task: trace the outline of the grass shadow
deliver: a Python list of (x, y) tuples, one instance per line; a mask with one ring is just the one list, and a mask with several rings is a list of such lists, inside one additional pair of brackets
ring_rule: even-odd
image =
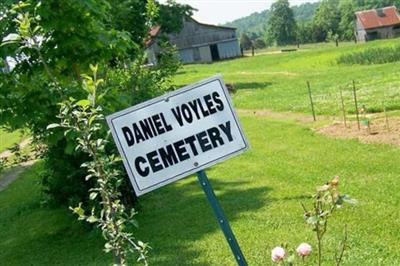
[[(138, 218), (140, 225), (140, 238), (150, 242), (153, 247), (150, 257), (150, 263), (156, 265), (210, 265), (204, 261), (208, 256), (201, 250), (191, 248), (194, 242), (203, 240), (220, 229), (210, 206), (202, 189), (196, 180), (183, 186), (177, 186), (173, 185), (165, 187), (145, 197), (142, 202)], [(246, 188), (248, 182), (230, 182), (218, 180), (210, 180), (219, 201), (231, 225), (238, 219), (243, 219), (243, 213), (249, 213), (261, 208), (267, 204), (265, 197), (272, 190), (268, 187)], [(239, 243), (242, 241), (238, 235), (247, 235), (246, 230), (252, 230), (244, 227), (233, 228)], [(228, 247), (220, 231), (217, 240), (213, 241), (213, 245)], [(208, 247), (204, 249), (212, 251), (215, 247)]]
[(233, 84), (236, 90), (251, 89), (265, 89), (273, 84), (272, 82), (238, 82)]

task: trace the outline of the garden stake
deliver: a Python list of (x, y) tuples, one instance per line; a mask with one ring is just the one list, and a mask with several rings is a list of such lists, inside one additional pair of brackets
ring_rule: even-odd
[(354, 99), (355, 105), (356, 115), (358, 127), (359, 131), (360, 130), (360, 126), (359, 113), (357, 101), (356, 90), (355, 86), (355, 82), (353, 79), (353, 89)]
[(216, 217), (217, 221), (221, 228), (229, 245), (238, 265), (241, 266), (247, 266), (247, 263), (238, 243), (230, 226), (229, 222), (224, 213), (218, 201), (211, 185), (204, 170), (197, 172), (198, 181), (203, 189)]
[(310, 100), (312, 112), (314, 122), (315, 120), (316, 122), (316, 118), (315, 114), (313, 101), (311, 91), (310, 84), (308, 80), (307, 82), (308, 92)]
[(347, 128), (346, 115), (346, 113), (344, 103), (342, 92), (342, 91), (341, 87), (340, 90), (341, 104), (343, 116), (343, 120), (344, 122), (345, 128)]
[(386, 126), (387, 130), (390, 131), (389, 123), (388, 118), (388, 116), (386, 110), (386, 106), (384, 106), (384, 111)]

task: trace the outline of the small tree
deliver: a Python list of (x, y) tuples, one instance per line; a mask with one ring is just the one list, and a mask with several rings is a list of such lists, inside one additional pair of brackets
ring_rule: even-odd
[(62, 103), (59, 116), (61, 120), (61, 124), (50, 124), (47, 129), (62, 127), (65, 135), (73, 135), (77, 143), (76, 148), (87, 154), (90, 159), (81, 166), (87, 171), (86, 180), (95, 179), (95, 186), (90, 189), (90, 200), (94, 201), (99, 198), (100, 210), (98, 210), (94, 207), (89, 211), (84, 210), (81, 203), (76, 207), (70, 209), (77, 215), (79, 220), (84, 220), (90, 223), (96, 224), (102, 230), (105, 241), (105, 252), (112, 252), (114, 259), (114, 265), (126, 265), (128, 252), (139, 253), (138, 261), (143, 261), (146, 266), (148, 264), (146, 258), (148, 245), (140, 241), (136, 241), (132, 233), (127, 231), (127, 224), (137, 225), (133, 217), (136, 213), (132, 208), (129, 212), (122, 202), (121, 197), (120, 187), (123, 181), (118, 166), (121, 159), (117, 156), (107, 154), (106, 147), (110, 134), (103, 136), (105, 121), (102, 108), (96, 104), (99, 96), (98, 86), (105, 81), (97, 78), (97, 74), (98, 70), (97, 66), (90, 66), (94, 76), (82, 75), (83, 81), (83, 87), (88, 94), (88, 99), (84, 99), (77, 101), (72, 98)]
[(254, 47), (257, 49), (262, 49), (266, 47), (266, 45), (265, 41), (259, 38), (255, 40), (254, 43)]
[(251, 40), (246, 33), (242, 33), (240, 40), (240, 43), (241, 47), (245, 50), (249, 50), (252, 46), (252, 42)]
[(274, 40), (275, 40), (278, 45), (282, 45), (291, 44), (296, 41), (296, 23), (292, 9), (290, 8), (288, 0), (278, 0), (271, 6), (270, 13), (271, 11), (271, 16), (268, 22), (268, 29), (267, 27), (268, 36)]

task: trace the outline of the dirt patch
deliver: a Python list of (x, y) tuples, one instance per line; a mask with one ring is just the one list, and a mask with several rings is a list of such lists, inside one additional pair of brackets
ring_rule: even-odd
[[(32, 139), (30, 138), (26, 139), (23, 140), (23, 141), (19, 143), (20, 147), (20, 149), (22, 149), (31, 143)], [(0, 153), (0, 158), (4, 158), (9, 157), (13, 154), (12, 153), (10, 150), (5, 150), (4, 152)]]
[(12, 183), (26, 170), (34, 164), (37, 161), (33, 160), (31, 161), (25, 162), (19, 165), (9, 169), (5, 170), (0, 176), (0, 191), (4, 190), (6, 188)]
[(345, 127), (343, 122), (338, 122), (334, 117), (326, 116), (317, 116), (317, 123), (314, 122), (312, 116), (304, 114), (288, 112), (277, 112), (266, 109), (251, 110), (249, 109), (237, 109), (237, 112), (242, 115), (251, 116), (260, 116), (283, 121), (290, 121), (305, 125), (311, 128), (316, 132), (333, 138), (350, 139), (358, 139), (360, 142), (370, 144), (389, 144), (400, 148), (400, 117), (389, 117), (388, 120), (389, 129), (388, 129), (384, 115), (379, 113), (369, 116), (370, 120), (370, 130), (366, 126), (360, 125), (360, 130), (358, 129), (357, 122), (353, 121), (347, 121), (347, 127)]
[(388, 144), (400, 147), (400, 118), (394, 117), (390, 117), (388, 123), (389, 121), (389, 130), (387, 127), (386, 120), (383, 118), (372, 119), (370, 126), (370, 131), (366, 126), (360, 125), (361, 129), (359, 130), (356, 122), (347, 122), (347, 129), (342, 122), (336, 122), (327, 126), (317, 129), (316, 128), (316, 132), (335, 138), (350, 139), (358, 139), (360, 142), (365, 143)]
[(251, 75), (249, 76), (258, 75), (275, 75), (292, 76), (298, 76), (299, 74), (297, 73), (284, 71), (276, 72), (254, 72), (240, 71), (242, 72), (238, 72), (238, 74), (243, 75)]

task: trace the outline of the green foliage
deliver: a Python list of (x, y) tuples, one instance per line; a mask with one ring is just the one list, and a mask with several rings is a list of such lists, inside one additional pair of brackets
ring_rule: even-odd
[[(400, 110), (400, 81), (398, 77), (398, 62), (382, 64), (360, 65), (337, 64), (336, 59), (343, 55), (362, 51), (369, 48), (380, 48), (394, 46), (399, 42), (396, 38), (390, 40), (382, 40), (365, 43), (343, 42), (336, 48), (334, 43), (307, 44), (299, 46), (303, 52), (264, 54), (262, 49), (259, 56), (243, 58), (227, 62), (215, 63), (211, 65), (192, 65), (184, 66), (183, 71), (175, 77), (177, 85), (185, 85), (210, 76), (216, 73), (221, 73), (227, 83), (233, 84), (237, 90), (233, 98), (234, 103), (237, 108), (250, 109), (271, 109), (275, 111), (286, 111), (310, 114), (310, 104), (305, 81), (310, 81), (316, 113), (341, 117), (339, 88), (343, 88), (343, 94), (346, 110), (350, 114), (354, 114), (354, 103), (352, 89), (352, 80), (356, 81), (360, 103), (367, 105), (370, 111), (383, 112), (383, 99), (388, 111)], [(265, 51), (280, 51), (283, 47), (269, 48)], [(284, 48), (298, 48), (293, 45)]]
[[(82, 88), (89, 92), (94, 85), (99, 87), (97, 98), (107, 114), (114, 112), (156, 96), (172, 88), (170, 78), (180, 66), (174, 55), (173, 47), (166, 46), (160, 64), (153, 68), (144, 68), (145, 57), (143, 52), (144, 40), (147, 36), (149, 27), (153, 25), (157, 11), (157, 5), (152, 0), (144, 1), (135, 0), (115, 1), (102, 0), (66, 1), (51, 0), (47, 1), (28, 1), (13, 5), (13, 1), (2, 2), (1, 11), (6, 17), (0, 21), (0, 32), (3, 37), (0, 49), (0, 56), (4, 71), (0, 71), (0, 107), (1, 125), (12, 129), (29, 127), (35, 140), (44, 144), (47, 148), (42, 184), (46, 186), (45, 191), (55, 203), (87, 201), (84, 196), (88, 186), (84, 184), (80, 163), (86, 156), (75, 149), (75, 135), (64, 136), (62, 130), (57, 130), (51, 135), (45, 130), (47, 125), (54, 123), (59, 109), (58, 103), (65, 101), (71, 97), (80, 99), (88, 94)], [(92, 84), (83, 73), (89, 72), (92, 61), (105, 66), (97, 73), (104, 78), (97, 80), (98, 84)], [(127, 181), (124, 202), (133, 202), (131, 189)], [(13, 58), (16, 64), (13, 68), (6, 69), (5, 58)], [(110, 153), (117, 152), (115, 147), (109, 147)]]
[(251, 48), (252, 46), (252, 42), (250, 38), (249, 38), (247, 34), (243, 33), (242, 34), (240, 38), (240, 44), (241, 48), (244, 48), (242, 49), (247, 50)]
[[(321, 265), (323, 256), (322, 249), (323, 238), (328, 229), (328, 223), (335, 211), (341, 208), (344, 203), (356, 204), (355, 200), (344, 194), (342, 194), (338, 191), (339, 177), (335, 176), (333, 179), (317, 189), (317, 193), (313, 196), (314, 200), (311, 208), (307, 209), (303, 203), (302, 205), (306, 222), (312, 229), (316, 235), (318, 251), (318, 265)], [(346, 234), (342, 243), (339, 249), (339, 253), (335, 257), (336, 265), (339, 266), (342, 261), (344, 252), (347, 247), (347, 243), (344, 242), (347, 240), (347, 229)]]
[(338, 64), (345, 64), (349, 65), (358, 64), (362, 65), (377, 64), (382, 64), (400, 61), (400, 44), (395, 46), (387, 47), (373, 48), (369, 48), (362, 51), (347, 53), (340, 55), (337, 59)]
[[(368, 9), (380, 8), (394, 5), (400, 8), (400, 0), (369, 0), (371, 1), (359, 0), (355, 1), (351, 0), (324, 0), (320, 2), (307, 3), (292, 7), (293, 13), (296, 21), (299, 27), (297, 33), (297, 39), (302, 43), (330, 41), (329, 36), (333, 36), (337, 34), (340, 40), (354, 40), (355, 12)], [(271, 10), (266, 10), (261, 12), (252, 14), (246, 17), (224, 24), (228, 26), (236, 27), (239, 34), (244, 32), (248, 34), (255, 34), (257, 37), (267, 35), (266, 38), (267, 43), (271, 43), (271, 37), (266, 31), (270, 26), (269, 21), (272, 15)]]
[(89, 200), (99, 202), (100, 210), (93, 207), (88, 215), (82, 207), (82, 202), (75, 208), (70, 207), (73, 212), (79, 216), (78, 220), (84, 220), (101, 228), (105, 241), (105, 252), (112, 252), (114, 257), (114, 265), (127, 265), (127, 256), (130, 252), (139, 254), (138, 261), (142, 261), (147, 265), (146, 257), (148, 245), (140, 241), (136, 242), (132, 234), (126, 230), (127, 223), (135, 223), (132, 217), (136, 214), (134, 210), (127, 211), (125, 206), (121, 200), (122, 195), (120, 191), (120, 187), (123, 182), (123, 177), (119, 169), (120, 158), (114, 155), (108, 155), (106, 149), (106, 144), (110, 141), (104, 137), (105, 126), (105, 120), (102, 109), (97, 103), (98, 98), (97, 89), (103, 81), (97, 77), (98, 66), (90, 66), (93, 76), (84, 75), (83, 87), (89, 96), (88, 99), (83, 99), (78, 101), (71, 99), (61, 104), (59, 117), (61, 120), (61, 124), (52, 124), (47, 127), (49, 129), (60, 127), (65, 129), (64, 135), (74, 135), (76, 143), (76, 149), (88, 155), (90, 159), (80, 166), (86, 170), (86, 175), (85, 180), (94, 179), (94, 186), (89, 189)]
[(167, 0), (165, 4), (159, 4), (159, 13), (156, 20), (156, 24), (160, 25), (164, 33), (175, 33), (180, 32), (183, 26), (184, 19), (191, 17), (193, 13), (194, 9), (190, 5), (184, 4), (180, 4), (172, 0)]
[(313, 39), (317, 42), (325, 41), (328, 40), (328, 36), (329, 34), (333, 35), (338, 33), (340, 20), (341, 19), (338, 7), (339, 3), (339, 0), (323, 0), (317, 10), (313, 18)]
[[(285, 239), (288, 245), (293, 247), (302, 242), (313, 243), (315, 238), (304, 221), (299, 200), (308, 205), (312, 202), (310, 191), (314, 194), (316, 184), (325, 184), (327, 176), (340, 175), (340, 190), (358, 198), (359, 206), (348, 205), (333, 214), (324, 241), (324, 251), (328, 257), (325, 265), (335, 265), (334, 252), (343, 236), (343, 225), (347, 224), (349, 235), (347, 242), (351, 249), (343, 256), (343, 265), (400, 265), (400, 256), (398, 249), (399, 234), (398, 209), (400, 195), (397, 184), (400, 171), (400, 150), (386, 145), (366, 145), (354, 140), (343, 140), (328, 138), (315, 133), (309, 126), (313, 125), (288, 121), (288, 116), (282, 114), (279, 120), (270, 115), (239, 114), (241, 122), (252, 147), (247, 153), (219, 164), (208, 170), (208, 175), (244, 253), (250, 265), (271, 265), (270, 249)], [(101, 251), (104, 245), (101, 234), (84, 223), (78, 223), (65, 207), (42, 208), (39, 203), (41, 191), (37, 175), (44, 167), (40, 161), (6, 189), (0, 192), (0, 259), (8, 265), (50, 265), (59, 264), (101, 266), (109, 265), (112, 256)], [(131, 229), (139, 239), (149, 241), (153, 247), (149, 260), (149, 265), (234, 265), (234, 259), (196, 178), (192, 176), (169, 185), (143, 196), (138, 207), (141, 214), (135, 216), (139, 224), (139, 230)], [(306, 261), (306, 265), (317, 265), (316, 246)], [(193, 75), (192, 69), (188, 69), (186, 75)]]
[[(110, 7), (108, 15), (112, 28), (122, 32), (127, 32), (134, 43), (139, 46), (143, 45), (148, 33), (148, 27), (146, 27), (146, 23), (148, 23), (149, 17), (147, 10), (146, 5), (149, 1), (137, 0), (108, 0)], [(133, 49), (131, 56), (134, 56), (135, 52)]]
[(254, 43), (254, 47), (257, 49), (262, 49), (266, 47), (266, 44), (264, 40), (259, 38), (257, 39), (255, 39)]
[(342, 40), (351, 40), (355, 38), (354, 32), (355, 26), (355, 17), (356, 5), (354, 1), (350, 0), (342, 0), (339, 4), (339, 10), (341, 18), (340, 21), (339, 26), (339, 30), (338, 30)]
[(0, 129), (0, 153), (9, 148), (14, 144), (17, 143), (21, 143), (19, 142), (23, 139), (24, 135), (21, 131), (18, 131), (8, 132), (5, 130)]
[(288, 0), (277, 0), (271, 7), (271, 16), (268, 22), (268, 26), (267, 33), (273, 41), (274, 40), (278, 45), (282, 45), (294, 43), (296, 38), (295, 33), (296, 27), (296, 23), (294, 17), (293, 11), (289, 6)]
[[(239, 37), (243, 32), (251, 35), (253, 34), (257, 37), (261, 37), (263, 36), (267, 26), (269, 18), (271, 17), (271, 10), (265, 10), (260, 12), (256, 12), (250, 15), (233, 21), (225, 24), (223, 24), (227, 26), (236, 27), (238, 35)], [(314, 3), (306, 3), (290, 7), (293, 11), (296, 22), (301, 22), (310, 21), (315, 12), (315, 11), (319, 4), (319, 1)]]
[(311, 22), (302, 22), (297, 24), (296, 37), (298, 42), (303, 44), (305, 43), (309, 43), (313, 42), (313, 38), (312, 34), (313, 26)]

